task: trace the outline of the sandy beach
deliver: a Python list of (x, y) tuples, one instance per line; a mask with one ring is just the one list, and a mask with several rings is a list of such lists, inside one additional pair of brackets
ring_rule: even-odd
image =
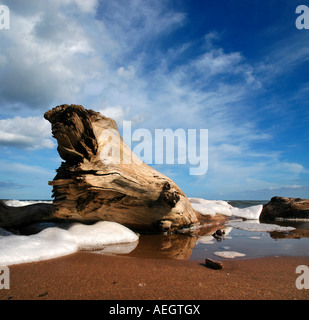
[(10, 266), (10, 290), (0, 289), (0, 300), (74, 300), (78, 299), (87, 300), (205, 300), (213, 299), (218, 300), (300, 300), (309, 299), (309, 290), (296, 288), (295, 282), (298, 276), (295, 272), (297, 265), (309, 265), (309, 257), (272, 257), (251, 259), (223, 260), (223, 270), (213, 270), (206, 267), (204, 261), (138, 258), (114, 256), (109, 256), (84, 252), (79, 252), (64, 257), (32, 263)]

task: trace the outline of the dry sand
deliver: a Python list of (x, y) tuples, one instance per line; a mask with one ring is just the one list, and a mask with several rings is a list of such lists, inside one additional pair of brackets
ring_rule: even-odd
[(215, 299), (224, 300), (244, 299), (249, 300), (258, 299), (309, 300), (309, 290), (296, 288), (295, 281), (298, 276), (295, 272), (297, 265), (309, 265), (309, 257), (275, 257), (251, 259), (223, 260), (223, 270), (213, 270), (206, 267), (204, 261), (134, 258), (130, 257), (108, 256), (84, 252), (78, 253), (56, 259), (26, 264), (10, 266), (10, 290), (0, 289), (0, 300), (73, 300), (77, 299), (128, 300), (201, 300)]

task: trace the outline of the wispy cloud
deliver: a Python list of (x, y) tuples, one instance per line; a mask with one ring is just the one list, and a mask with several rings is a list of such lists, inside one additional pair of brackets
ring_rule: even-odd
[(233, 194), (232, 192), (229, 194), (232, 199), (235, 199), (240, 196), (240, 197), (244, 199), (261, 200), (271, 200), (269, 199), (275, 196), (287, 197), (302, 198), (308, 199), (309, 186), (293, 185), (289, 186), (289, 185), (285, 186), (271, 187), (260, 189), (255, 189), (248, 191), (244, 191), (236, 193)]
[(1, 179), (0, 186), (0, 199), (49, 199), (51, 196), (51, 188), (47, 182), (52, 180), (55, 174), (54, 170), (50, 169), (44, 168), (44, 163), (40, 166), (5, 160), (0, 160), (0, 175)]
[(295, 34), (273, 44), (269, 49), (269, 54), (263, 59), (259, 65), (259, 71), (264, 72), (264, 77), (271, 78), (276, 77), (284, 73), (288, 73), (296, 67), (309, 60), (309, 46), (307, 45), (309, 38), (309, 34), (299, 33), (295, 33)]
[(8, 180), (9, 181), (0, 181), (0, 189), (15, 189), (24, 188), (28, 186), (26, 185), (24, 185), (16, 183), (12, 181)]
[(54, 173), (54, 170), (50, 170), (40, 166), (34, 165), (30, 165), (22, 163), (16, 162), (1, 161), (0, 164), (0, 173), (3, 175), (8, 173), (13, 175), (17, 177), (25, 176), (28, 177), (34, 176), (39, 179), (44, 176), (45, 178), (48, 176), (53, 177)]

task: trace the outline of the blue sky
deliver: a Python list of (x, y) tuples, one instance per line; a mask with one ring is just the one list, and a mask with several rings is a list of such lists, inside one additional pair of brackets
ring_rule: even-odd
[(0, 30), (0, 198), (21, 199), (51, 199), (51, 188), (47, 182), (52, 180), (61, 161), (56, 149), (56, 142), (51, 136), (50, 125), (43, 117), (44, 112), (57, 105), (75, 103), (98, 111), (115, 119), (121, 132), (123, 120), (131, 120), (133, 129), (146, 128), (152, 132), (156, 129), (209, 129), (208, 171), (205, 175), (189, 176), (189, 165), (151, 165), (174, 180), (188, 196), (210, 199), (269, 199), (274, 195), (309, 198), (309, 76), (309, 30), (296, 28), (296, 7), (301, 4), (309, 6), (309, 0), (220, 0), (216, 1), (204, 0), (108, 0), (44, 0), (1, 0), (10, 10), (10, 30)]

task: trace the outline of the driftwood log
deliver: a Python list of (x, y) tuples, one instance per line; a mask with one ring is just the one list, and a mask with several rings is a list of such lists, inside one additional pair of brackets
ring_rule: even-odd
[(193, 225), (198, 223), (198, 213), (195, 212), (183, 191), (170, 179), (141, 161), (123, 141), (118, 131), (115, 121), (92, 110), (87, 110), (79, 105), (60, 105), (45, 113), (44, 117), (51, 123), (53, 136), (58, 141), (58, 153), (64, 161), (58, 169), (55, 178), (49, 184), (53, 186), (53, 205), (22, 208), (11, 209), (2, 205), (0, 209), (0, 227), (15, 226), (32, 220), (62, 219), (86, 222), (101, 220), (114, 221), (137, 230), (146, 231), (160, 231), (172, 230)]

